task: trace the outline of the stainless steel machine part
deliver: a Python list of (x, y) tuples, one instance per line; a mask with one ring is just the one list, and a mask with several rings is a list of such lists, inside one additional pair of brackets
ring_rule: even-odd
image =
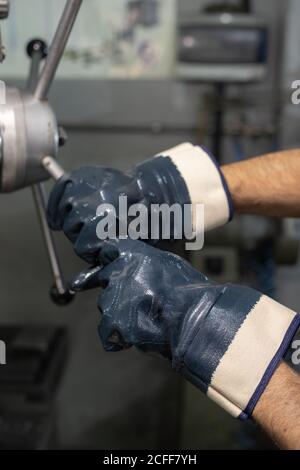
[[(63, 169), (59, 166), (55, 160), (60, 142), (64, 140), (60, 134), (55, 115), (47, 101), (47, 97), (57, 69), (83, 0), (67, 0), (65, 8), (51, 46), (49, 54), (45, 43), (39, 39), (29, 43), (27, 51), (31, 59), (31, 65), (26, 92), (13, 88), (8, 88), (6, 94), (6, 104), (0, 107), (0, 192), (9, 192), (26, 187), (31, 186), (47, 249), (54, 280), (54, 286), (51, 292), (52, 299), (59, 304), (64, 305), (70, 302), (74, 296), (64, 280), (57, 255), (53, 235), (48, 227), (46, 213), (46, 194), (42, 182), (51, 176), (55, 179), (59, 179), (64, 173)], [(8, 14), (9, 2), (0, 0), (0, 19)], [(48, 57), (39, 79), (39, 70), (42, 59)]]
[(40, 65), (43, 59), (47, 57), (48, 52), (48, 48), (47, 43), (40, 39), (34, 39), (28, 43), (27, 48), (27, 53), (31, 60), (30, 70), (27, 83), (27, 90), (32, 93), (34, 92), (34, 89), (38, 80), (40, 69)]
[(43, 168), (42, 161), (45, 156), (50, 155), (56, 158), (58, 151), (58, 146), (59, 136), (57, 123), (55, 115), (47, 101), (40, 101), (35, 99), (30, 93), (14, 88), (7, 88), (6, 97), (6, 105), (0, 106), (0, 130), (2, 142), (2, 155), (0, 179), (0, 192), (11, 192), (48, 179), (49, 175)]
[(48, 54), (46, 62), (39, 78), (38, 76), (41, 59), (46, 56), (45, 47), (43, 41), (36, 41), (29, 44), (28, 50), (32, 60), (27, 93), (14, 88), (7, 88), (6, 99), (6, 104), (0, 107), (0, 145), (2, 141), (0, 152), (0, 192), (11, 192), (46, 180), (49, 176), (42, 163), (43, 158), (47, 156), (57, 157), (59, 142), (59, 132), (55, 115), (46, 98), (73, 26), (83, 0), (68, 0)]
[(53, 80), (64, 51), (71, 32), (80, 8), (82, 4), (82, 0), (69, 0), (66, 5), (50, 49), (48, 57), (36, 87), (34, 95), (37, 100), (45, 100), (47, 97)]
[(63, 169), (54, 158), (50, 157), (45, 157), (42, 162), (42, 163), (44, 167), (52, 178), (56, 181), (60, 179), (64, 174), (65, 173)]
[[(32, 60), (30, 76), (28, 82), (28, 88), (33, 91), (35, 87), (34, 99), (45, 103), (58, 66), (63, 54), (65, 47), (81, 5), (83, 0), (69, 0), (67, 3), (53, 41), (47, 60), (39, 80), (37, 82), (36, 78), (42, 56), (42, 50), (32, 50)], [(43, 184), (39, 183), (33, 186), (33, 194), (45, 242), (54, 279), (54, 285), (51, 292), (52, 299), (58, 304), (64, 305), (70, 302), (73, 298), (75, 294), (69, 289), (64, 279), (60, 265), (52, 232), (50, 230), (47, 222), (46, 211), (46, 196)], [(44, 157), (41, 161), (41, 165), (45, 170), (51, 176), (56, 180), (63, 176), (64, 171), (55, 160), (56, 153), (48, 152), (50, 153), (44, 153)], [(59, 143), (59, 130), (57, 130), (57, 147)]]
[(46, 213), (47, 198), (43, 184), (38, 184), (33, 186), (32, 190), (37, 210), (47, 249), (50, 263), (54, 278), (54, 281), (57, 291), (60, 295), (64, 295), (67, 291), (66, 284), (63, 278), (62, 272), (58, 258), (52, 232), (50, 230), (47, 222)]
[[(64, 279), (57, 252), (54, 237), (47, 223), (46, 210), (47, 200), (45, 187), (43, 183), (38, 183), (32, 186), (32, 191), (46, 248), (47, 249), (48, 257), (54, 280), (54, 287), (51, 291), (53, 299), (58, 303), (65, 304), (72, 300), (73, 295), (70, 291)], [(47, 45), (42, 40), (37, 39), (30, 42), (27, 47), (27, 52), (31, 59), (31, 65), (27, 86), (28, 92), (33, 91), (37, 81), (42, 60), (47, 56)], [(50, 161), (54, 161), (54, 164), (58, 165), (54, 159), (49, 157)], [(45, 170), (47, 170), (47, 166), (45, 164)], [(63, 173), (62, 168), (60, 173)], [(42, 163), (44, 166), (44, 159)]]

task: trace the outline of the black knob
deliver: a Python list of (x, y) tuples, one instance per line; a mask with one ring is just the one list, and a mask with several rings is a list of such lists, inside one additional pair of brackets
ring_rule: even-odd
[(63, 147), (67, 142), (68, 138), (68, 135), (66, 131), (63, 127), (60, 126), (58, 129), (59, 137), (59, 147)]
[(37, 52), (40, 52), (43, 59), (47, 57), (48, 53), (48, 47), (46, 42), (40, 39), (32, 39), (28, 44), (26, 49), (28, 56), (32, 58), (33, 54)]
[(50, 296), (52, 300), (56, 305), (61, 306), (65, 306), (71, 303), (73, 300), (76, 294), (72, 291), (68, 289), (63, 293), (58, 292), (57, 288), (54, 284), (50, 290)]

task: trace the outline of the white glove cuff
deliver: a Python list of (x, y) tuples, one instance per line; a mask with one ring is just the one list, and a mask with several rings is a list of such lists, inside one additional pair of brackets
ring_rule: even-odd
[(230, 221), (233, 216), (233, 205), (231, 196), (229, 192), (227, 184), (218, 164), (215, 160), (204, 148), (187, 143), (158, 154), (161, 156), (170, 158), (177, 168), (185, 182), (190, 196), (190, 200), (193, 206), (193, 230), (198, 234), (202, 228), (197, 224), (196, 209), (196, 204), (204, 204), (204, 225), (205, 231), (207, 231), (223, 225)]

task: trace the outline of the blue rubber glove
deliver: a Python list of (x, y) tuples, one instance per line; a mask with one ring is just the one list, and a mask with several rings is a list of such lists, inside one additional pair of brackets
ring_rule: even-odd
[[(196, 212), (196, 204), (204, 204), (205, 211), (204, 224), (205, 231), (223, 225), (232, 218), (232, 204), (226, 183), (218, 166), (209, 154), (201, 148), (188, 144), (183, 144), (143, 163), (135, 167), (127, 174), (112, 169), (100, 167), (84, 167), (62, 178), (55, 186), (51, 194), (48, 207), (48, 220), (50, 227), (54, 230), (62, 230), (74, 245), (76, 253), (86, 261), (92, 263), (96, 261), (102, 240), (98, 239), (96, 233), (97, 225), (100, 219), (97, 215), (97, 208), (104, 203), (112, 204), (117, 213), (119, 208), (119, 196), (126, 195), (128, 199), (128, 206), (135, 204), (144, 204), (149, 210), (151, 205), (167, 204), (171, 206), (176, 203), (182, 206), (189, 205), (192, 225), (192, 232), (196, 235), (203, 230), (203, 226), (197, 221)], [(171, 241), (174, 236), (175, 228), (171, 227)], [(160, 239), (161, 229), (157, 238), (154, 242)]]
[(99, 331), (105, 351), (117, 351), (134, 346), (145, 352), (158, 353), (171, 361), (173, 368), (213, 399), (234, 416), (244, 419), (250, 417), (256, 404), (289, 346), (300, 324), (300, 316), (251, 288), (232, 285), (219, 285), (211, 281), (191, 267), (186, 261), (168, 252), (164, 252), (138, 241), (127, 240), (119, 241), (105, 241), (98, 258), (103, 268), (93, 268), (80, 274), (73, 283), (73, 289), (80, 290), (102, 286), (105, 290), (100, 296), (98, 306), (102, 315)]

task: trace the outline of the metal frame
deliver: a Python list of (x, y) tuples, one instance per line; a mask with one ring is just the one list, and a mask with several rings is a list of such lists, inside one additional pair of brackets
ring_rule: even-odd
[(83, 0), (68, 0), (67, 2), (50, 48), (49, 54), (43, 70), (36, 86), (34, 94), (35, 98), (39, 100), (46, 100), (48, 95), (58, 67), (61, 60), (68, 40), (71, 33)]
[[(33, 50), (31, 56), (31, 67), (27, 85), (28, 91), (33, 92), (34, 98), (40, 101), (46, 101), (58, 67), (63, 55), (65, 48), (81, 6), (83, 0), (68, 0), (64, 10), (43, 69), (38, 79), (38, 75), (41, 62), (44, 57), (44, 52), (38, 43), (36, 50)], [(39, 183), (32, 186), (32, 191), (45, 243), (54, 280), (54, 288), (52, 291), (52, 297), (55, 302), (59, 304), (65, 304), (72, 300), (75, 294), (70, 290), (64, 278), (58, 257), (55, 243), (53, 235), (48, 226), (46, 212), (47, 199), (44, 184)], [(45, 156), (42, 162), (43, 166), (53, 178), (57, 180), (63, 176), (64, 171), (52, 156)]]

